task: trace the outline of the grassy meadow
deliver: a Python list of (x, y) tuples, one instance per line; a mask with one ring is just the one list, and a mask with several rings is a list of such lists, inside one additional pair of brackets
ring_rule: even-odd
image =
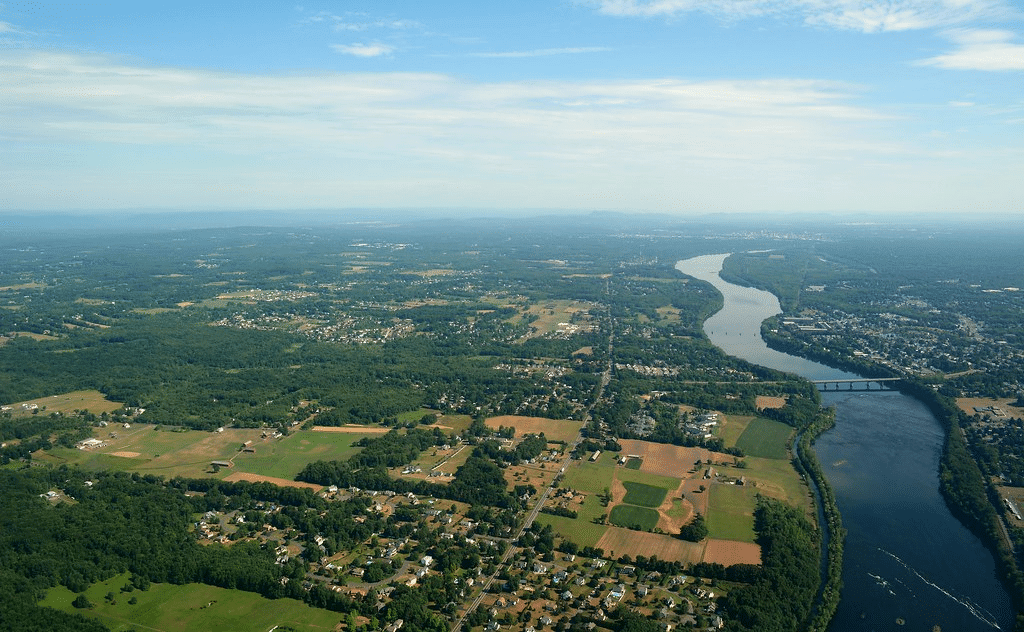
[[(299, 601), (291, 599), (270, 600), (253, 593), (195, 584), (182, 585), (154, 584), (146, 591), (120, 592), (121, 587), (128, 583), (127, 573), (91, 586), (84, 594), (94, 604), (94, 608), (83, 610), (74, 608), (71, 603), (78, 595), (63, 587), (51, 588), (40, 604), (67, 612), (73, 612), (97, 619), (114, 632), (143, 629), (158, 632), (189, 632), (203, 630), (222, 632), (264, 632), (280, 625), (287, 625), (299, 631), (320, 632), (336, 629), (341, 619), (341, 614), (310, 607)], [(112, 592), (115, 596), (113, 604), (105, 599), (105, 595)], [(138, 600), (135, 604), (128, 603), (131, 598)]]

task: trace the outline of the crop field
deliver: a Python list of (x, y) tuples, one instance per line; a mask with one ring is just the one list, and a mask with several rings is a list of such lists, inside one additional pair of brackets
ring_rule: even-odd
[(753, 511), (755, 504), (756, 491), (745, 486), (717, 484), (710, 487), (710, 507), (707, 517), (707, 523), (709, 531), (709, 537), (717, 539), (754, 542), (754, 526)]
[(757, 418), (750, 422), (736, 443), (736, 447), (740, 448), (746, 455), (772, 459), (788, 459), (787, 445), (790, 437), (794, 432), (793, 428), (780, 422), (759, 418)]
[(722, 439), (725, 447), (735, 447), (741, 436), (746, 430), (755, 417), (751, 416), (728, 415), (719, 415), (719, 424), (714, 434), (718, 437)]
[(697, 460), (707, 461), (711, 459), (721, 460), (729, 457), (701, 448), (693, 448), (635, 440), (622, 439), (618, 442), (622, 445), (622, 454), (635, 454), (642, 458), (641, 472), (679, 478), (685, 478)]
[(487, 418), (486, 425), (490, 428), (496, 429), (502, 426), (515, 428), (517, 437), (521, 437), (527, 434), (537, 434), (544, 433), (546, 438), (551, 442), (563, 441), (568, 442), (573, 440), (577, 435), (582, 425), (582, 421), (564, 420), (556, 420), (545, 418), (508, 415)]
[(596, 546), (603, 549), (606, 555), (613, 558), (628, 555), (634, 558), (638, 555), (651, 556), (656, 555), (659, 559), (689, 563), (697, 563), (705, 559), (705, 543), (695, 543), (682, 540), (668, 535), (640, 532), (618, 527), (609, 527)]
[[(582, 514), (576, 519), (541, 513), (536, 517), (536, 522), (541, 525), (551, 525), (555, 533), (563, 534), (573, 534), (568, 539), (581, 546), (596, 546), (610, 527), (602, 524), (597, 524), (589, 520), (584, 520)], [(603, 509), (596, 515), (599, 516), (603, 513)]]
[(666, 497), (668, 490), (664, 488), (637, 482), (625, 481), (623, 484), (627, 490), (622, 502), (628, 504), (642, 507), (655, 508), (659, 507)]
[(122, 408), (123, 404), (109, 400), (100, 392), (95, 390), (82, 390), (9, 404), (12, 408), (12, 416), (30, 416), (32, 411), (22, 408), (22, 404), (35, 405), (42, 409), (38, 414), (57, 412), (64, 414), (71, 413), (76, 410), (87, 410), (97, 415), (106, 412), (112, 412)]
[[(271, 600), (252, 593), (197, 584), (180, 585), (153, 584), (149, 590), (121, 593), (120, 588), (128, 583), (126, 574), (90, 586), (85, 593), (95, 607), (88, 610), (78, 610), (70, 605), (77, 595), (63, 587), (50, 589), (41, 605), (97, 619), (114, 632), (143, 629), (158, 632), (190, 632), (196, 630), (216, 630), (220, 632), (262, 632), (284, 624), (303, 632), (321, 632), (340, 629), (341, 614), (311, 607), (294, 599)], [(114, 605), (103, 598), (109, 591), (115, 595)], [(137, 603), (129, 604), (130, 598), (135, 598)]]
[(643, 462), (643, 460), (638, 458), (629, 458), (625, 464), (625, 468), (633, 470), (640, 470)]
[(654, 510), (649, 508), (623, 504), (613, 506), (609, 516), (609, 522), (615, 525), (626, 527), (631, 527), (636, 526), (643, 530), (651, 530), (658, 524), (659, 514)]

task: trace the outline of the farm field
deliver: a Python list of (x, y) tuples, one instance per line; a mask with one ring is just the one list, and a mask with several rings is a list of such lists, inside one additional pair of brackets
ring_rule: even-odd
[[(109, 428), (95, 429), (94, 436), (106, 442), (106, 446), (90, 450), (55, 448), (34, 456), (37, 460), (59, 464), (76, 464), (85, 469), (108, 469), (173, 476), (222, 478), (235, 471), (290, 480), (308, 463), (316, 460), (345, 459), (359, 450), (353, 443), (366, 436), (376, 436), (373, 431), (360, 433), (321, 433), (313, 431), (296, 431), (280, 439), (262, 438), (262, 429), (226, 429), (221, 432), (155, 430), (155, 426), (139, 424), (128, 429), (116, 428), (117, 438), (111, 438)], [(233, 466), (213, 475), (209, 467), (212, 460), (232, 461)], [(256, 453), (244, 453), (239, 450), (245, 441), (251, 441)]]
[[(128, 582), (128, 575), (124, 574), (93, 585), (84, 593), (95, 606), (89, 610), (76, 609), (70, 603), (78, 596), (62, 586), (50, 589), (40, 604), (64, 611), (78, 613), (99, 620), (114, 632), (143, 629), (159, 632), (188, 632), (196, 630), (216, 630), (220, 632), (263, 632), (280, 625), (287, 625), (299, 631), (319, 632), (340, 629), (340, 614), (310, 607), (294, 599), (266, 599), (257, 594), (199, 584), (175, 585), (154, 583), (149, 590), (121, 593), (120, 588)], [(109, 592), (114, 592), (116, 604), (112, 605), (103, 598)], [(127, 603), (133, 597), (138, 600), (136, 604)]]
[[(573, 534), (570, 540), (581, 546), (596, 546), (608, 530), (609, 526), (594, 523), (591, 519), (585, 519), (582, 513), (575, 519), (541, 513), (536, 517), (536, 523), (543, 525), (551, 525), (555, 532), (561, 534)], [(595, 498), (594, 503), (598, 505), (601, 511), (597, 512), (594, 517), (598, 517), (604, 513), (604, 509)]]
[(754, 543), (754, 527), (753, 510), (756, 500), (756, 491), (746, 486), (717, 484), (710, 487), (710, 509), (707, 516), (707, 522), (710, 538)]
[(121, 409), (124, 404), (108, 400), (100, 391), (92, 390), (81, 390), (8, 404), (4, 402), (4, 406), (10, 406), (12, 417), (32, 415), (31, 411), (24, 409), (22, 405), (35, 405), (42, 409), (38, 414), (57, 412), (64, 414), (71, 413), (76, 410), (87, 410), (94, 414), (99, 415), (105, 412), (109, 413)]
[(562, 441), (570, 443), (577, 435), (582, 425), (582, 421), (564, 420), (558, 420), (536, 417), (529, 417), (509, 415), (487, 418), (486, 425), (490, 428), (496, 429), (502, 426), (515, 428), (517, 438), (529, 434), (539, 434), (543, 432), (548, 440), (554, 442)]
[(718, 437), (722, 439), (725, 447), (735, 447), (737, 442), (747, 429), (751, 422), (757, 418), (753, 416), (725, 415), (719, 414), (719, 424), (714, 434)]
[(625, 504), (618, 504), (613, 507), (609, 516), (609, 522), (615, 525), (625, 527), (637, 527), (645, 531), (652, 530), (658, 523), (659, 516), (656, 510), (645, 507), (641, 507)]
[(342, 433), (338, 434), (309, 431), (298, 431), (276, 440), (272, 439), (264, 441), (257, 439), (254, 443), (256, 450), (255, 454), (243, 453), (237, 454), (234, 460), (235, 470), (261, 475), (282, 478), (291, 480), (308, 463), (319, 460), (345, 460), (362, 449), (353, 445), (362, 438), (380, 436), (371, 428), (364, 432)]
[(810, 494), (808, 489), (788, 460), (766, 459), (755, 457), (748, 457), (743, 460), (747, 463), (747, 468), (730, 470), (729, 474), (736, 477), (746, 477), (748, 485), (752, 484), (756, 489), (757, 493), (782, 500), (792, 505), (809, 509), (812, 505)]
[[(642, 507), (655, 508), (659, 507), (664, 500), (669, 490), (665, 488), (638, 482), (626, 481), (622, 483), (627, 490), (622, 502), (628, 504)], [(678, 482), (673, 488), (678, 487)]]
[(737, 441), (735, 445), (749, 456), (773, 459), (788, 459), (788, 452), (787, 448), (790, 436), (795, 432), (793, 428), (780, 422), (760, 418), (756, 418), (751, 421)]
[(608, 527), (606, 533), (598, 542), (597, 547), (603, 549), (606, 555), (614, 559), (624, 555), (635, 557), (639, 555), (650, 556), (655, 555), (660, 559), (690, 563), (717, 560), (706, 559), (705, 552), (706, 542), (697, 543), (685, 541), (668, 535), (640, 532), (618, 527)]

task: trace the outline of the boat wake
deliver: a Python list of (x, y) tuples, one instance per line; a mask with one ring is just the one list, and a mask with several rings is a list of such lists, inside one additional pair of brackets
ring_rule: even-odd
[[(1002, 628), (996, 622), (994, 615), (965, 596), (957, 596), (926, 578), (897, 556), (881, 548), (877, 549), (890, 557), (919, 579), (925, 584), (933, 588), (955, 602), (961, 605), (979, 620), (998, 630)], [(877, 583), (887, 589), (893, 594), (888, 582), (879, 577), (868, 573), (871, 577), (875, 579)]]

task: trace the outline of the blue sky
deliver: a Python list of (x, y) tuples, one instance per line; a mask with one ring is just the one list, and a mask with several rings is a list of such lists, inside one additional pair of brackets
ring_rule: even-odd
[(784, 211), (913, 213), (1024, 214), (1024, 8), (1007, 0), (552, 0), (515, 2), (125, 3), (0, 2), (0, 211), (104, 209), (320, 209), (426, 207), (445, 209), (598, 209), (678, 213)]

